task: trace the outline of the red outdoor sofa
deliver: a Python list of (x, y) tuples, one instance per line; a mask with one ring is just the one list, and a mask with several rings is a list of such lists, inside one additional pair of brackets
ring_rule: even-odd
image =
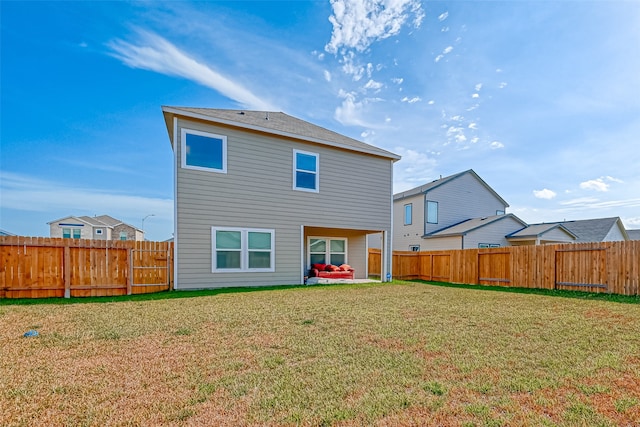
[(334, 279), (354, 279), (354, 270), (350, 265), (344, 264), (337, 266), (329, 264), (313, 264), (309, 272), (309, 277), (327, 278)]

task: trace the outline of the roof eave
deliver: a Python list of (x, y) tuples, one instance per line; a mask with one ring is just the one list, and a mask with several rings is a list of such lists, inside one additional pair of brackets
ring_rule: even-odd
[(212, 122), (245, 129), (291, 138), (342, 149), (371, 155), (379, 157), (389, 158), (395, 162), (400, 160), (401, 156), (380, 149), (380, 151), (372, 150), (360, 149), (347, 145), (288, 132), (280, 131), (268, 128), (215, 117), (165, 106), (162, 109), (165, 116), (165, 120), (167, 128), (170, 132), (171, 139), (173, 142), (173, 126), (168, 119), (167, 113), (205, 121)]

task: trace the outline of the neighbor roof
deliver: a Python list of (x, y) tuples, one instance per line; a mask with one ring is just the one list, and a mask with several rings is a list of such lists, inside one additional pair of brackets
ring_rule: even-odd
[(305, 121), (280, 112), (256, 111), (182, 107), (163, 106), (162, 108), (170, 137), (173, 144), (173, 126), (171, 118), (175, 116), (181, 116), (203, 120), (220, 124), (242, 128), (277, 135), (369, 154), (389, 158), (396, 162), (401, 156)]
[(640, 229), (630, 229), (632, 230), (627, 230), (627, 233), (630, 240), (640, 240)]
[(617, 225), (624, 236), (628, 236), (626, 231), (619, 217), (613, 217), (609, 218), (605, 218), (581, 220), (557, 222), (577, 236), (576, 242), (599, 242), (604, 240), (613, 227)]
[(484, 181), (472, 168), (446, 177), (442, 177), (431, 182), (400, 193), (396, 193), (393, 197), (394, 201), (417, 195), (422, 193), (426, 193), (436, 188), (446, 184), (466, 174), (470, 174), (473, 176), (495, 196), (503, 204), (507, 207), (510, 205)]
[(554, 229), (560, 229), (566, 233), (570, 236), (574, 238), (578, 237), (561, 224), (559, 223), (542, 223), (540, 224), (533, 224), (526, 227), (511, 234), (507, 235), (507, 238), (536, 238), (540, 237), (544, 234)]
[(512, 218), (526, 227), (526, 223), (513, 214), (509, 213), (510, 214), (497, 215), (486, 217), (475, 218), (469, 219), (453, 225), (428, 234), (422, 237), (439, 237), (460, 235), (464, 235), (472, 231), (498, 221), (508, 218)]

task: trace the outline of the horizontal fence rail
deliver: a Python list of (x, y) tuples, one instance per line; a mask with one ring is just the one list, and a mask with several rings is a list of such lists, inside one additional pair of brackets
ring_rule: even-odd
[[(520, 246), (495, 248), (414, 252), (394, 251), (392, 269), (394, 278), (408, 280), (415, 279), (463, 284), (475, 284), (512, 287), (574, 290), (610, 293), (635, 296), (640, 295), (640, 241), (620, 241), (554, 245)], [(375, 266), (380, 266), (380, 249), (369, 249), (369, 273), (374, 276)]]
[(28, 298), (110, 296), (157, 292), (173, 288), (173, 242), (125, 241), (116, 241), (10, 236), (0, 236), (0, 298)]

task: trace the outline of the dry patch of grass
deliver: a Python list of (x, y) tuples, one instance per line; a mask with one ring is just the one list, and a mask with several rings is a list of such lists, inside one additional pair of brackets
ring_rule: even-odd
[[(583, 426), (640, 425), (640, 305), (442, 287), (411, 283), (389, 285), (313, 287), (151, 301), (54, 305), (0, 305), (0, 425), (312, 425)], [(21, 337), (28, 329), (38, 329), (38, 338)]]

